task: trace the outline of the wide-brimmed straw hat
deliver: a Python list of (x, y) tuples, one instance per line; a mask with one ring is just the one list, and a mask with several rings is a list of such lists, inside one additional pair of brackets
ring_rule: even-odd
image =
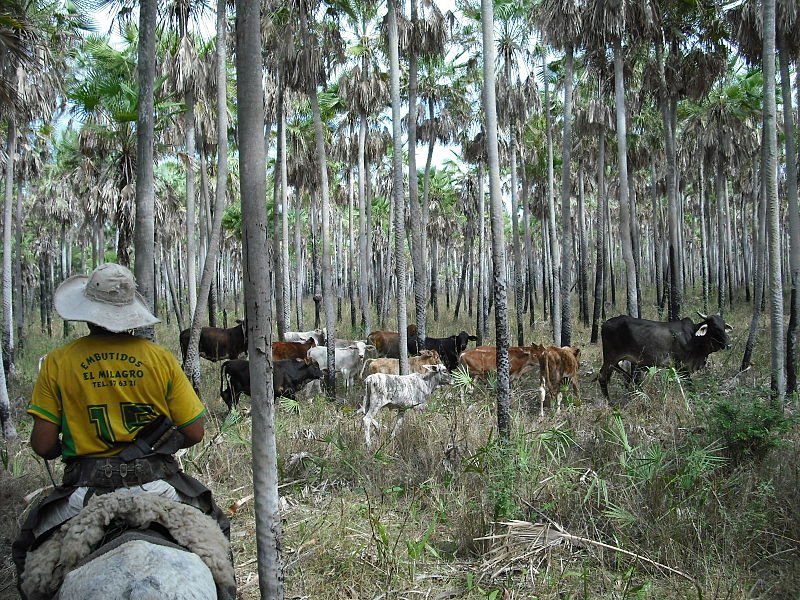
[(152, 325), (161, 321), (148, 310), (143, 298), (136, 291), (136, 281), (131, 271), (125, 267), (112, 263), (100, 264), (90, 275), (75, 275), (65, 280), (57, 289), (54, 296), (55, 309), (64, 320), (77, 321), (84, 321), (98, 325), (112, 332), (120, 332)]

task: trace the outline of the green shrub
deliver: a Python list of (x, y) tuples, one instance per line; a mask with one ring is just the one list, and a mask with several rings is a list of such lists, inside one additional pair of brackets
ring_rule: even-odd
[(778, 446), (781, 442), (782, 435), (791, 429), (791, 420), (784, 416), (783, 411), (772, 406), (768, 398), (760, 397), (756, 390), (740, 390), (736, 396), (729, 398), (721, 398), (711, 405), (709, 417), (709, 433), (721, 440), (725, 445), (729, 457), (736, 464), (748, 459), (761, 459), (772, 449)]

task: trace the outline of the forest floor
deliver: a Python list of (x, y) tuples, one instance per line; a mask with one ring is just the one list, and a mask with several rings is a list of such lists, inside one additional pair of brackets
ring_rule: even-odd
[[(392, 439), (393, 413), (378, 414), (383, 426), (368, 452), (357, 410), (363, 387), (341, 394), (333, 404), (323, 398), (278, 402), (277, 427), (286, 598), (413, 599), (708, 599), (800, 598), (800, 440), (796, 401), (788, 402), (782, 414), (769, 408), (768, 323), (763, 319), (752, 368), (734, 380), (746, 341), (749, 310), (744, 304), (726, 319), (734, 325), (731, 350), (713, 354), (708, 367), (687, 382), (678, 380), (671, 369), (653, 369), (638, 388), (629, 393), (616, 375), (611, 386), (612, 402), (604, 402), (595, 378), (602, 361), (599, 345), (588, 344), (589, 329), (575, 325), (575, 344), (581, 347), (581, 399), (567, 402), (560, 414), (548, 408), (543, 420), (538, 417), (538, 377), (512, 385), (512, 437), (507, 450), (497, 441), (492, 379), (451, 386), (436, 394), (426, 411), (409, 414)], [(206, 440), (180, 455), (184, 470), (210, 486), (218, 503), (229, 513), (240, 598), (258, 598), (248, 398), (230, 415), (219, 398), (219, 365), (202, 361), (202, 397), (208, 408)], [(50, 483), (43, 462), (35, 459), (27, 443), (31, 424), (23, 412), (30, 398), (39, 356), (64, 342), (41, 334), (37, 324), (31, 325), (9, 390), (21, 443), (3, 444), (0, 471), (0, 600), (17, 598), (9, 550), (27, 494)], [(463, 320), (428, 324), (429, 335), (446, 335), (475, 328)], [(157, 340), (179, 355), (175, 323), (157, 327)], [(526, 322), (526, 343), (549, 340), (544, 322), (531, 329)], [(85, 327), (77, 325), (70, 336), (82, 335)]]

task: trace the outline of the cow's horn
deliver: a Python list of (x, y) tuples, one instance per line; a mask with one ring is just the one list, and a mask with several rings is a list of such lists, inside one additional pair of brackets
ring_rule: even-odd
[(709, 317), (705, 314), (704, 314), (698, 310), (697, 311), (698, 315), (704, 320), (708, 318)]

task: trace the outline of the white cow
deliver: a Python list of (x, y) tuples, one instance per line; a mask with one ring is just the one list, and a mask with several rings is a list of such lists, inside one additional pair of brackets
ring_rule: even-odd
[(326, 328), (318, 329), (302, 332), (284, 332), (284, 341), (291, 342), (306, 342), (308, 339), (313, 338), (318, 346), (322, 346), (325, 345), (326, 333)]
[(440, 363), (435, 365), (425, 365), (426, 373), (422, 375), (417, 373), (406, 375), (395, 375), (379, 373), (373, 374), (365, 378), (365, 393), (363, 403), (359, 410), (364, 413), (363, 422), (366, 444), (369, 448), (371, 444), (371, 427), (379, 428), (379, 424), (375, 418), (379, 410), (386, 406), (398, 410), (398, 416), (393, 431), (402, 423), (404, 413), (407, 409), (416, 408), (421, 409), (425, 407), (433, 391), (440, 385), (450, 383), (451, 379), (446, 367)]
[[(364, 359), (367, 350), (375, 349), (373, 346), (361, 341), (357, 341), (344, 348), (335, 348), (335, 367), (336, 371), (341, 373), (345, 381), (346, 389), (352, 385), (355, 375), (359, 370), (359, 366)], [(318, 364), (319, 368), (323, 370), (327, 368), (327, 346), (319, 346), (311, 348), (308, 352), (307, 356)]]

